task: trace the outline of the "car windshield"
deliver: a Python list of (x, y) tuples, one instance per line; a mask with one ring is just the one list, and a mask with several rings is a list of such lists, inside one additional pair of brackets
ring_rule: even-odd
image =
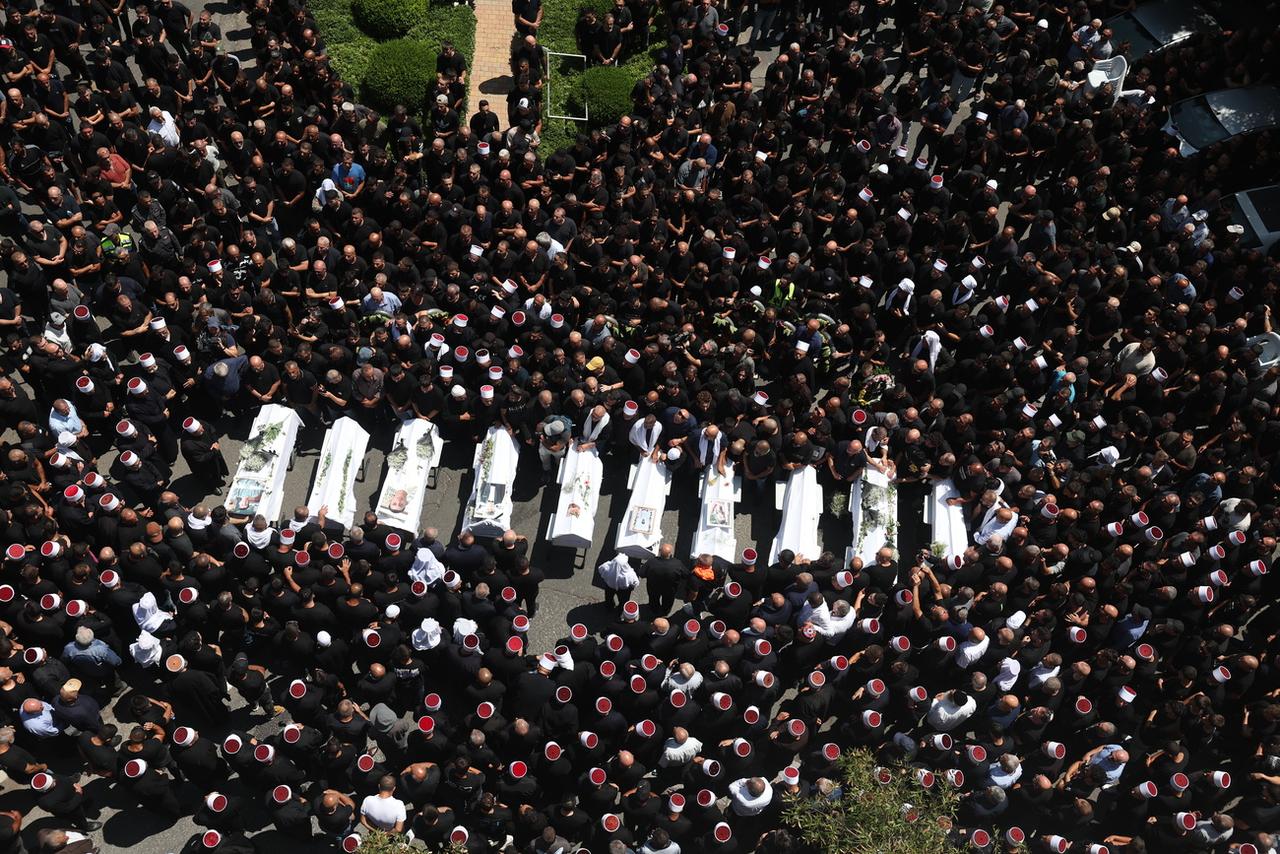
[(1233, 224), (1243, 227), (1243, 233), (1240, 237), (1240, 243), (1245, 249), (1259, 247), (1262, 243), (1257, 233), (1244, 213), (1236, 196), (1232, 195), (1226, 198), (1223, 203), (1226, 210)]
[(1132, 12), (1128, 12), (1111, 19), (1108, 23), (1113, 33), (1112, 44), (1128, 43), (1131, 47), (1129, 57), (1141, 57), (1160, 48), (1163, 44), (1147, 30)]
[(1201, 96), (1180, 102), (1171, 108), (1171, 119), (1179, 134), (1191, 145), (1197, 149), (1202, 149), (1231, 136), (1227, 129), (1218, 121), (1205, 98)]
[(1280, 185), (1279, 185), (1246, 192), (1246, 194), (1250, 203), (1254, 208), (1266, 232), (1271, 233), (1280, 231)]

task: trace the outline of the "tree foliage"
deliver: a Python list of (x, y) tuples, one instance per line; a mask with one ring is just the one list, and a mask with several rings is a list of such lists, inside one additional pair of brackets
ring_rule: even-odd
[(353, 0), (351, 10), (357, 25), (375, 39), (393, 39), (405, 36), (413, 26), (425, 17), (427, 8), (427, 0)]
[(834, 781), (838, 787), (828, 795), (817, 793), (809, 797), (787, 799), (783, 819), (812, 850), (821, 854), (941, 854), (958, 850), (949, 839), (958, 797), (956, 791), (939, 774), (930, 789), (925, 789), (917, 779), (915, 768), (877, 768), (874, 756), (866, 750), (853, 750), (844, 753), (838, 762), (842, 779)]
[(465, 846), (449, 844), (439, 847), (422, 847), (421, 842), (410, 845), (403, 836), (376, 830), (371, 830), (363, 834), (358, 854), (424, 854), (465, 854)]
[(366, 102), (380, 110), (387, 111), (400, 103), (413, 112), (421, 112), (426, 94), (434, 86), (436, 49), (428, 43), (413, 39), (399, 39), (378, 44), (371, 53), (363, 87), (363, 96)]

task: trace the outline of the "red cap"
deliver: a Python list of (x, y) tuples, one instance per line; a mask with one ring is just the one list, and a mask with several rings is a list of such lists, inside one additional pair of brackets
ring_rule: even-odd
[(374, 768), (376, 763), (373, 757), (370, 754), (366, 753), (358, 757), (356, 764), (358, 769), (363, 773), (370, 773)]
[(289, 786), (281, 784), (275, 787), (272, 791), (272, 798), (275, 803), (279, 804), (283, 804), (289, 801), (292, 797), (292, 792)]
[(643, 737), (649, 738), (654, 736), (656, 733), (656, 726), (651, 720), (645, 719), (636, 724), (636, 731), (640, 733)]
[(418, 719), (417, 724), (418, 730), (426, 734), (429, 734), (433, 732), (435, 727), (435, 722), (433, 717), (429, 715), (423, 715)]
[(607, 776), (603, 768), (595, 767), (589, 770), (589, 778), (592, 783), (597, 786), (602, 785), (606, 782)]
[(526, 763), (522, 761), (517, 760), (510, 763), (507, 769), (510, 776), (516, 780), (522, 779), (527, 775), (528, 767)]
[(488, 720), (493, 717), (496, 711), (494, 704), (487, 701), (483, 701), (476, 706), (476, 716), (483, 720)]
[(222, 835), (216, 830), (208, 830), (203, 833), (201, 839), (202, 843), (205, 848), (212, 849), (216, 848), (220, 843), (222, 839)]
[(713, 834), (716, 841), (722, 844), (728, 842), (732, 837), (732, 831), (729, 825), (724, 822), (719, 822), (714, 826)]
[(610, 713), (612, 709), (612, 701), (606, 697), (600, 697), (596, 699), (594, 706), (597, 712), (602, 715), (606, 715)]

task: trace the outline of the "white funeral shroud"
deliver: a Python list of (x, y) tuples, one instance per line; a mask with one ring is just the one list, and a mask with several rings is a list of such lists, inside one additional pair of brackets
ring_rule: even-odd
[(463, 518), (463, 527), (482, 537), (497, 537), (509, 529), (513, 507), (511, 489), (516, 476), (519, 448), (509, 433), (503, 427), (491, 427), (477, 447), (473, 461), (474, 475), (473, 487)]
[(295, 446), (297, 433), (302, 423), (298, 415), (287, 407), (275, 404), (268, 404), (260, 409), (252, 424), (248, 438), (242, 447), (238, 467), (228, 490), (225, 508), (233, 515), (251, 517), (259, 513), (269, 520), (279, 519), (284, 497), (284, 484)]
[(576, 445), (572, 445), (561, 460), (558, 477), (560, 487), (557, 507), (549, 522), (549, 535), (552, 545), (583, 549), (590, 545), (593, 537), (595, 513), (598, 506), (603, 467), (596, 449), (579, 450)]
[(726, 462), (724, 474), (720, 474), (714, 464), (706, 466), (701, 484), (701, 506), (690, 555), (712, 554), (732, 562), (738, 559), (736, 541), (734, 504), (741, 499), (741, 479), (735, 476), (733, 465)]
[(616, 536), (616, 550), (630, 557), (642, 559), (653, 557), (662, 540), (661, 523), (670, 486), (671, 475), (664, 462), (653, 462), (646, 454), (631, 470), (631, 497)]
[(786, 483), (781, 499), (781, 521), (771, 549), (770, 564), (776, 562), (778, 554), (784, 550), (791, 550), (796, 556), (814, 560), (821, 556), (821, 547), (818, 540), (818, 527), (823, 505), (823, 494), (817, 480), (816, 469), (807, 465), (793, 470)]
[(860, 557), (865, 565), (873, 563), (877, 552), (886, 545), (896, 549), (896, 533), (898, 516), (896, 487), (884, 473), (872, 467), (867, 467), (862, 476), (850, 487), (849, 506), (852, 519), (852, 544), (846, 554), (846, 566), (852, 557)]
[(327, 517), (347, 528), (354, 523), (356, 508), (354, 482), (361, 469), (370, 436), (357, 422), (347, 416), (335, 421), (326, 434), (307, 504), (312, 520), (316, 520), (320, 507), (328, 507)]
[(432, 473), (439, 463), (442, 444), (437, 426), (427, 420), (415, 418), (404, 423), (397, 431), (386, 459), (387, 469), (376, 507), (376, 512), (382, 522), (400, 530), (417, 533), (428, 484)]
[(947, 504), (948, 499), (961, 497), (952, 480), (948, 478), (935, 483), (931, 492), (924, 499), (924, 521), (931, 526), (932, 542), (941, 545), (945, 550), (944, 557), (962, 555), (969, 544), (969, 536), (964, 519), (964, 515), (960, 507)]

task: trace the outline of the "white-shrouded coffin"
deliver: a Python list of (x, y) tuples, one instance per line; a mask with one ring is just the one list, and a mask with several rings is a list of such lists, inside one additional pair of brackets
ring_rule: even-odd
[(735, 503), (741, 499), (741, 479), (735, 476), (732, 463), (726, 463), (724, 475), (719, 473), (714, 464), (705, 467), (701, 487), (701, 504), (696, 532), (693, 540), (691, 554), (695, 557), (701, 554), (713, 554), (729, 561), (738, 560), (735, 527)]
[(886, 545), (896, 550), (896, 540), (898, 513), (896, 488), (886, 475), (876, 469), (867, 467), (861, 478), (850, 487), (849, 507), (852, 519), (852, 544), (846, 556), (846, 565), (851, 557), (860, 557), (865, 565), (873, 563), (877, 552)]
[(561, 461), (558, 478), (559, 492), (557, 507), (549, 522), (549, 536), (553, 545), (581, 549), (587, 548), (593, 539), (595, 515), (599, 501), (603, 467), (595, 447), (582, 451), (572, 445)]
[(969, 536), (961, 507), (947, 504), (948, 499), (961, 497), (950, 478), (935, 483), (930, 494), (924, 498), (924, 521), (931, 526), (932, 542), (944, 551), (943, 557), (963, 554), (969, 544)]
[(431, 421), (415, 418), (404, 423), (396, 433), (386, 460), (387, 470), (377, 502), (376, 512), (382, 522), (390, 526), (417, 534), (428, 484), (432, 473), (439, 463), (442, 444), (438, 428)]
[(302, 423), (298, 415), (287, 407), (275, 404), (268, 404), (260, 409), (251, 427), (248, 438), (242, 447), (237, 469), (228, 489), (225, 507), (231, 515), (249, 517), (260, 514), (271, 522), (279, 519), (284, 497), (284, 484), (295, 446), (297, 433)]
[(783, 491), (781, 506), (782, 516), (780, 526), (771, 548), (770, 563), (776, 562), (779, 552), (790, 549), (796, 556), (813, 560), (821, 556), (821, 548), (818, 537), (818, 525), (823, 506), (823, 493), (818, 483), (816, 469), (807, 465), (792, 471)]
[(516, 476), (519, 448), (508, 432), (503, 427), (491, 427), (477, 447), (473, 461), (474, 477), (473, 488), (464, 513), (463, 527), (482, 537), (497, 537), (510, 528), (512, 505), (511, 488)]
[(356, 512), (356, 500), (354, 492), (354, 482), (362, 466), (369, 439), (369, 433), (350, 417), (343, 417), (334, 422), (325, 437), (307, 505), (311, 513), (311, 519), (315, 520), (321, 507), (328, 506), (327, 517), (348, 528), (353, 524)]
[(630, 500), (616, 536), (616, 550), (630, 557), (643, 559), (654, 556), (662, 539), (661, 525), (671, 478), (670, 473), (664, 462), (654, 462), (645, 455), (632, 469)]

